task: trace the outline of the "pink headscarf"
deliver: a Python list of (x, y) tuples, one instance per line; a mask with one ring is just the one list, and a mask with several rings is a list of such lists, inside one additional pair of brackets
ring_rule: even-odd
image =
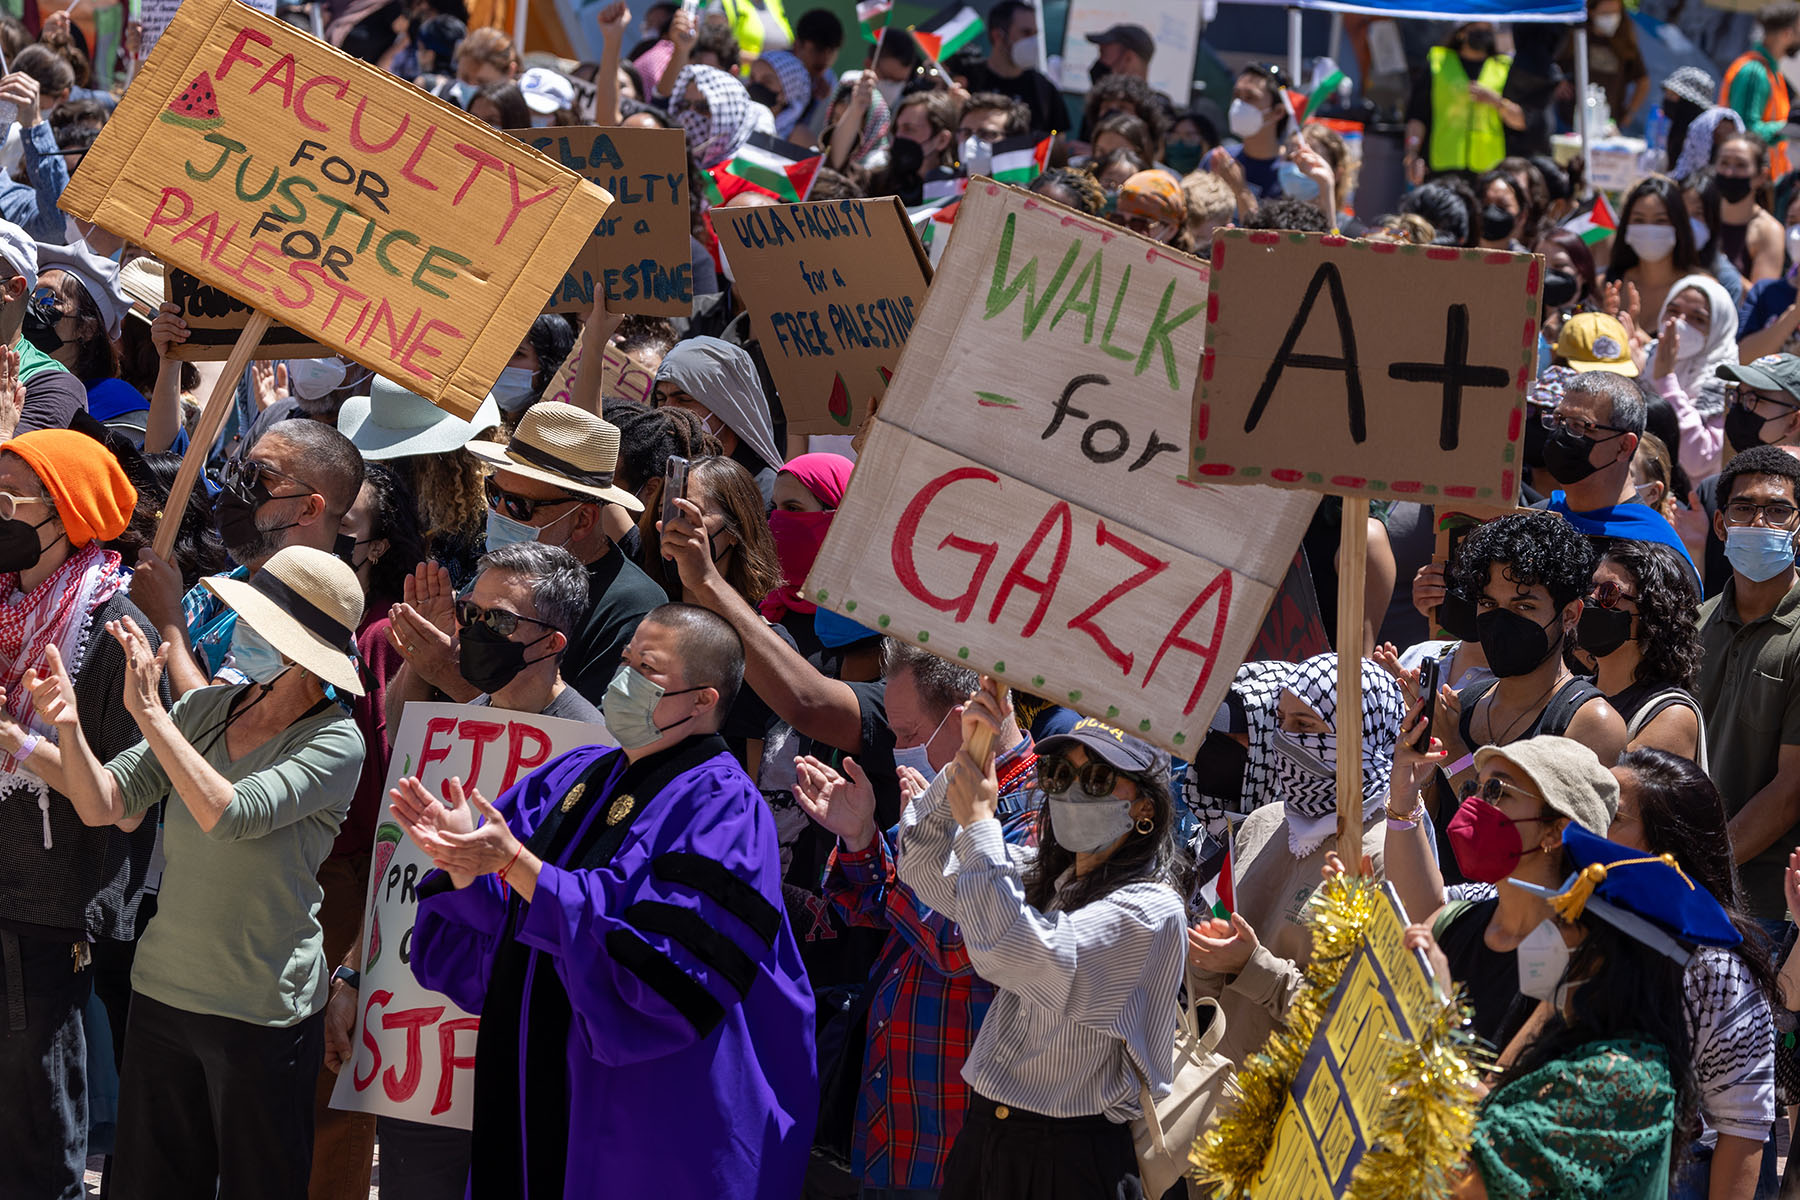
[(818, 555), (836, 509), (843, 497), (854, 465), (850, 459), (834, 453), (818, 452), (800, 455), (786, 462), (781, 472), (795, 476), (827, 510), (823, 512), (791, 512), (779, 509), (770, 514), (770, 528), (784, 572), (784, 585), (767, 595), (759, 607), (769, 621), (779, 621), (787, 612), (812, 613), (816, 606), (803, 597), (804, 581)]

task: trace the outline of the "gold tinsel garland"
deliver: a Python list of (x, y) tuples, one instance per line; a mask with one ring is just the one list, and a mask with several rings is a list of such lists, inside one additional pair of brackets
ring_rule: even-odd
[[(1303, 918), (1313, 937), (1313, 953), (1289, 1012), (1261, 1050), (1247, 1057), (1226, 1087), (1226, 1110), (1195, 1143), (1190, 1155), (1192, 1179), (1220, 1200), (1242, 1198), (1266, 1161), (1279, 1118), (1297, 1074), (1351, 957), (1364, 943), (1380, 899), (1379, 885), (1370, 879), (1345, 875), (1326, 881), (1313, 895)], [(1369, 1139), (1371, 1147), (1354, 1174), (1349, 1194), (1359, 1200), (1383, 1200), (1448, 1195), (1450, 1182), (1465, 1156), (1476, 1112), (1474, 1035), (1467, 1030), (1467, 1010), (1458, 997), (1445, 1002), (1414, 1041), (1402, 1044), (1389, 1069), (1389, 1104)]]

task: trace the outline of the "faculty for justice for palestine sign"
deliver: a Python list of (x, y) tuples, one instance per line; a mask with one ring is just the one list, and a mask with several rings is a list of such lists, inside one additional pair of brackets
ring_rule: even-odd
[(870, 410), (878, 406), (923, 305), (933, 273), (900, 200), (890, 197), (712, 210), (712, 220), (737, 288), (742, 294), (782, 400), (790, 434), (844, 434), (859, 431)]
[(1215, 236), (1206, 320), (1205, 357), (1193, 399), (1193, 474), (1198, 480), (1257, 483), (1373, 497), (1508, 506), (1517, 496), (1526, 389), (1535, 371), (1541, 308), (1542, 260), (1534, 255), (1357, 241), (1335, 236), (1233, 229)]
[(611, 197), (576, 174), (428, 94), (234, 0), (186, 0), (62, 196), (61, 208), (103, 227), (463, 417), (472, 417), (562, 274), (604, 215)]
[[(471, 1128), (472, 1079), (478, 1018), (415, 981), (410, 968), (418, 882), (432, 866), (384, 807), (375, 843), (364, 915), (364, 950), (356, 1022), (352, 1033), (353, 1059), (340, 1069), (332, 1098), (333, 1107), (464, 1129)], [(613, 743), (603, 726), (490, 708), (416, 701), (407, 705), (394, 743), (387, 788), (416, 773), (425, 787), (441, 795), (445, 780), (457, 776), (492, 802), (517, 780), (556, 756), (582, 746)]]
[(1406, 920), (1390, 884), (1376, 891), (1374, 912), (1362, 943), (1346, 967), (1327, 1012), (1311, 1042), (1278, 1119), (1270, 1151), (1249, 1192), (1253, 1200), (1326, 1200), (1346, 1194), (1354, 1170), (1371, 1147), (1371, 1137), (1388, 1097), (1388, 1067), (1399, 1047), (1415, 1040), (1420, 1029), (1440, 1007), (1425, 960), (1402, 944)]
[(546, 312), (579, 312), (594, 308), (597, 294), (607, 312), (689, 317), (694, 299), (685, 133), (679, 129), (576, 126), (517, 130), (509, 134), (600, 186), (614, 200), (581, 251), (560, 278)]
[(870, 440), (807, 583), (808, 598), (866, 625), (1148, 738), (1181, 755), (1198, 746), (1294, 555), (1317, 498), (1305, 492), (1187, 485), (1185, 429), (1200, 358), (1207, 266), (1196, 259), (1019, 190), (978, 178), (963, 198), (954, 235), (876, 418)]

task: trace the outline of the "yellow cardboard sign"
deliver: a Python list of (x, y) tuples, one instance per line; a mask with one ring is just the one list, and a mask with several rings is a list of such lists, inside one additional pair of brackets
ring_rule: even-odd
[(63, 210), (106, 229), (466, 418), (472, 416), (611, 201), (605, 190), (441, 101), (235, 0), (186, 0), (60, 200)]
[(1386, 1071), (1402, 1040), (1414, 1038), (1437, 1004), (1429, 975), (1419, 957), (1403, 945), (1405, 919), (1390, 886), (1379, 892), (1373, 919), (1340, 982), (1332, 1007), (1316, 1032), (1292, 1086), (1267, 1158), (1250, 1191), (1255, 1200), (1288, 1200), (1300, 1196), (1342, 1196), (1358, 1163), (1369, 1148), (1369, 1131), (1376, 1123), (1386, 1096)]

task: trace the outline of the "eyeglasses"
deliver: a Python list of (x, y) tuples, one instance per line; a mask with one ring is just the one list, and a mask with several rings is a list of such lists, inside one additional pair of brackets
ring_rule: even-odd
[(1602, 429), (1611, 431), (1611, 437), (1594, 439), (1598, 441), (1608, 441), (1629, 431), (1612, 426), (1586, 420), (1585, 418), (1568, 416), (1552, 409), (1541, 414), (1540, 421), (1545, 428), (1552, 431), (1562, 430), (1579, 437), (1587, 438), (1592, 437), (1595, 430)]
[(545, 628), (553, 628), (548, 623), (500, 608), (484, 608), (467, 599), (458, 599), (454, 606), (455, 617), (460, 627), (466, 628), (478, 624), (484, 625), (497, 635), (504, 637), (510, 636), (516, 629), (519, 622), (523, 621)]
[(226, 462), (219, 472), (219, 479), (222, 486), (241, 495), (250, 495), (261, 486), (265, 499), (293, 497), (274, 497), (262, 482), (265, 475), (305, 489), (305, 493), (296, 493), (291, 495), (310, 494), (313, 490), (310, 484), (286, 474), (261, 461), (252, 459), (234, 459)]
[(36, 497), (20, 496), (9, 493), (0, 492), (0, 521), (10, 520), (14, 519), (18, 506), (42, 504), (48, 506), (50, 502), (47, 497)]
[(1092, 758), (1077, 768), (1067, 757), (1060, 755), (1040, 755), (1036, 762), (1037, 781), (1040, 790), (1048, 794), (1063, 794), (1068, 792), (1078, 783), (1082, 792), (1091, 798), (1103, 798), (1113, 794), (1119, 774), (1111, 765), (1097, 758)]
[(544, 506), (575, 502), (589, 502), (589, 498), (566, 494), (553, 497), (537, 499), (525, 497), (504, 491), (489, 477), (484, 483), (487, 504), (490, 510), (523, 522), (531, 522), (538, 510)]
[(1609, 610), (1616, 609), (1621, 601), (1639, 603), (1639, 597), (1626, 592), (1622, 586), (1614, 581), (1609, 580), (1594, 584), (1588, 598), (1596, 607)]
[(1761, 403), (1776, 406), (1790, 413), (1800, 406), (1791, 400), (1769, 395), (1741, 382), (1728, 382), (1725, 386), (1725, 394), (1729, 405), (1749, 409), (1749, 405)]
[(1794, 504), (1778, 501), (1761, 504), (1746, 500), (1734, 500), (1723, 507), (1727, 524), (1735, 526), (1749, 526), (1760, 522), (1770, 528), (1787, 529), (1800, 513)]
[[(1493, 776), (1484, 782), (1468, 781), (1459, 790), (1460, 797), (1464, 800), (1477, 795), (1488, 804), (1497, 807), (1504, 794), (1509, 791), (1543, 804), (1542, 798), (1526, 790)], [(1520, 818), (1509, 818), (1514, 824), (1546, 819), (1548, 814), (1541, 810), (1535, 816)]]
[(1169, 226), (1164, 222), (1154, 220), (1141, 216), (1114, 213), (1111, 218), (1113, 222), (1136, 233), (1161, 241), (1169, 231)]

